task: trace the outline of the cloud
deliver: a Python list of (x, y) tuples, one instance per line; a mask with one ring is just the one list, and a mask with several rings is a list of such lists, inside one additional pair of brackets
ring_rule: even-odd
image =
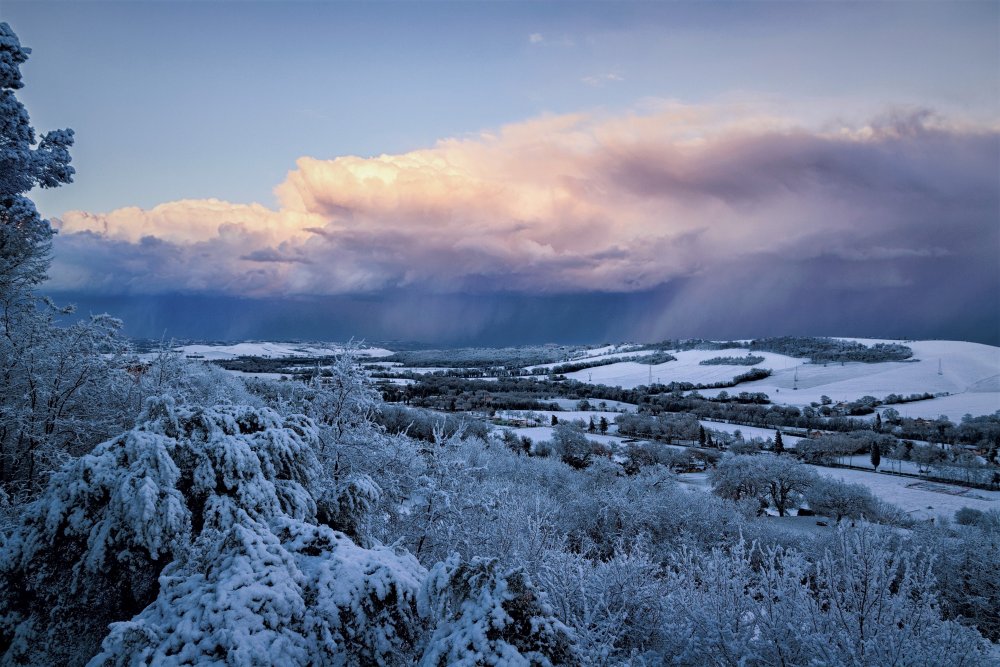
[[(68, 212), (59, 221), (51, 288), (107, 294), (205, 293), (263, 297), (360, 294), (402, 289), (444, 294), (638, 292), (682, 284), (656, 317), (701, 320), (773, 305), (847, 296), (898, 303), (902, 289), (958, 304), (999, 288), (995, 252), (1000, 240), (996, 215), (1000, 202), (1000, 134), (995, 127), (972, 126), (923, 112), (890, 114), (861, 125), (810, 125), (777, 113), (735, 105), (699, 106), (662, 103), (643, 113), (544, 116), (402, 154), (371, 157), (301, 158), (276, 190), (278, 209), (210, 200), (181, 200), (150, 209), (126, 208), (106, 213)], [(966, 286), (940, 287), (959, 271)]]
[(575, 42), (570, 36), (566, 35), (553, 39), (545, 36), (541, 33), (531, 33), (528, 37), (529, 44), (534, 45), (541, 45), (551, 47), (571, 48), (575, 46)]
[(603, 87), (605, 84), (624, 81), (624, 78), (620, 75), (613, 73), (605, 73), (601, 74), (593, 75), (583, 77), (581, 81), (586, 84), (593, 87)]

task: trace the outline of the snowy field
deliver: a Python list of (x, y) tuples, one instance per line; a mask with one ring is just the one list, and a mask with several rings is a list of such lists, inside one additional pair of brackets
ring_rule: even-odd
[(540, 419), (547, 427), (550, 423), (552, 416), (556, 417), (560, 423), (571, 423), (575, 421), (580, 421), (587, 425), (592, 417), (596, 425), (602, 417), (607, 419), (610, 431), (616, 431), (615, 418), (621, 413), (596, 411), (554, 411), (542, 410), (524, 411), (517, 410), (513, 411), (498, 411), (496, 416), (503, 419), (525, 419), (533, 415)]
[(866, 486), (879, 498), (896, 506), (918, 519), (943, 518), (953, 518), (955, 512), (963, 507), (968, 507), (984, 511), (1000, 509), (1000, 492), (977, 489), (969, 489), (956, 485), (927, 482), (917, 479), (856, 470), (811, 466), (820, 474), (828, 477)]
[[(877, 497), (898, 507), (916, 519), (945, 518), (952, 519), (955, 512), (964, 507), (986, 511), (1000, 508), (1000, 492), (965, 488), (960, 486), (925, 482), (913, 478), (879, 474), (871, 472), (810, 466), (821, 475), (850, 483), (863, 485), (871, 490)], [(682, 474), (677, 476), (678, 482), (689, 489), (710, 492), (709, 472)]]
[[(819, 401), (824, 394), (835, 402), (855, 400), (866, 395), (882, 398), (890, 394), (936, 393), (947, 392), (952, 395), (936, 406), (932, 400), (894, 406), (902, 415), (904, 410), (911, 410), (914, 416), (938, 416), (944, 409), (959, 418), (968, 411), (975, 415), (993, 413), (1000, 398), (1000, 348), (981, 344), (955, 341), (917, 341), (906, 343), (913, 350), (916, 361), (876, 363), (872, 364), (856, 363), (820, 365), (804, 364), (796, 369), (777, 370), (770, 378), (738, 386), (740, 391), (765, 392), (774, 402), (802, 406)], [(714, 395), (715, 391), (705, 391), (704, 395)], [(860, 341), (869, 344), (878, 341)]]
[(753, 352), (754, 355), (764, 357), (764, 361), (753, 366), (735, 365), (700, 365), (701, 361), (719, 357), (737, 357), (746, 356), (749, 350), (744, 347), (725, 350), (691, 350), (671, 353), (677, 360), (651, 366), (635, 362), (624, 362), (597, 367), (567, 374), (567, 378), (589, 383), (620, 387), (628, 389), (649, 384), (651, 378), (654, 383), (667, 384), (673, 381), (706, 384), (731, 381), (735, 377), (753, 368), (765, 368), (774, 370), (792, 368), (804, 362), (800, 359), (766, 352)]
[[(881, 458), (879, 469), (884, 471), (888, 470), (912, 474), (919, 474), (921, 470), (921, 466), (913, 461), (902, 461), (890, 458), (883, 454)], [(847, 457), (838, 457), (836, 461), (857, 467), (870, 469), (874, 471), (874, 467), (872, 466), (870, 454), (859, 454)]]
[[(601, 399), (588, 399), (592, 407), (597, 408), (602, 402), (611, 411), (636, 413), (637, 408), (637, 404), (620, 401)], [(546, 403), (556, 403), (562, 409), (566, 411), (575, 411), (580, 399), (573, 399), (554, 397), (555, 398), (542, 399), (541, 402)]]
[[(772, 429), (734, 424), (730, 424), (707, 420), (701, 420), (698, 422), (708, 430), (712, 430), (733, 433), (738, 430), (746, 441), (755, 437), (763, 440), (774, 439), (776, 431)], [(803, 438), (790, 435), (782, 432), (782, 440), (785, 447), (792, 448)]]
[[(966, 413), (974, 416), (989, 415), (994, 413), (1000, 409), (1000, 391), (969, 391), (962, 393), (917, 402), (888, 406), (896, 409), (900, 415), (906, 417), (934, 419), (942, 415), (958, 424)], [(879, 408), (880, 412), (886, 408)]]
[[(905, 343), (914, 351), (914, 360), (904, 362), (808, 364), (805, 360), (767, 352), (755, 353), (766, 358), (763, 362), (754, 366), (700, 366), (699, 361), (719, 356), (742, 356), (748, 353), (747, 348), (716, 351), (694, 350), (674, 353), (678, 360), (652, 366), (631, 362), (618, 363), (571, 373), (568, 377), (584, 382), (632, 388), (654, 382), (665, 384), (674, 381), (707, 384), (729, 380), (751, 368), (769, 368), (773, 374), (767, 379), (742, 384), (730, 389), (701, 390), (702, 395), (714, 396), (721, 392), (764, 392), (776, 403), (802, 407), (821, 400), (826, 395), (835, 402), (849, 402), (866, 395), (883, 398), (890, 394), (946, 393), (950, 396), (894, 406), (903, 416), (936, 417), (943, 414), (958, 422), (964, 414), (980, 415), (991, 414), (1000, 408), (1000, 348), (983, 344), (954, 341), (917, 341)], [(870, 345), (885, 341), (852, 339)]]
[[(514, 428), (509, 429), (519, 436), (526, 436), (534, 443), (549, 441), (553, 440), (554, 428), (549, 426), (542, 427)], [(609, 446), (616, 451), (621, 445), (623, 440), (620, 436), (608, 435), (604, 435), (597, 433), (585, 433), (584, 434), (588, 440), (596, 441)]]
[[(259, 342), (242, 342), (230, 345), (208, 345), (196, 344), (177, 347), (176, 351), (188, 356), (196, 355), (208, 360), (222, 360), (245, 356), (251, 356), (269, 358), (298, 357), (320, 357), (338, 355), (347, 348), (336, 344), (319, 346), (293, 343)], [(354, 348), (352, 352), (361, 357), (383, 357), (393, 355), (392, 351), (381, 348)]]
[(660, 353), (656, 350), (642, 350), (632, 349), (636, 346), (626, 345), (621, 346), (607, 346), (593, 350), (587, 350), (585, 356), (574, 356), (569, 360), (549, 363), (526, 367), (527, 370), (542, 369), (549, 369), (569, 363), (595, 362), (611, 358), (626, 356), (632, 356), (641, 357), (654, 355)]

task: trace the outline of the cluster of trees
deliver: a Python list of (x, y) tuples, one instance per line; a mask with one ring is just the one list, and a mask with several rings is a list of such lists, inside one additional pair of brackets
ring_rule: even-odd
[(908, 461), (916, 464), (918, 472), (929, 473), (935, 478), (960, 481), (967, 484), (986, 485), (996, 485), (1000, 480), (996, 463), (996, 449), (992, 450), (986, 457), (979, 456), (965, 448), (899, 439), (893, 435), (869, 430), (858, 430), (845, 433), (827, 433), (815, 438), (800, 440), (796, 447), (796, 454), (806, 461), (825, 465), (846, 463), (845, 458), (862, 454), (870, 454), (872, 466), (878, 467), (876, 460), (886, 459), (888, 467), (896, 466), (900, 469), (899, 463)]
[[(819, 403), (801, 408), (771, 404), (767, 395), (759, 392), (719, 393), (713, 398), (703, 397), (695, 391), (684, 393), (695, 385), (676, 386), (671, 390), (664, 386), (625, 389), (572, 381), (558, 381), (505, 378), (490, 382), (455, 378), (426, 377), (411, 385), (383, 387), (383, 399), (447, 411), (478, 410), (559, 410), (559, 406), (551, 401), (553, 396), (590, 401), (617, 401), (635, 404), (639, 412), (655, 415), (663, 413), (689, 413), (699, 418), (770, 428), (845, 432), (872, 431), (875, 423), (857, 417), (873, 412), (882, 402), (873, 397), (863, 397), (845, 407), (834, 406), (828, 397)], [(883, 430), (901, 440), (921, 440), (952, 445), (969, 445), (981, 450), (990, 461), (1000, 452), (1000, 414), (964, 418), (958, 425), (943, 417), (933, 420), (901, 417), (894, 408), (885, 408), (877, 419), (884, 424)]]
[(703, 350), (719, 350), (745, 348), (747, 343), (739, 341), (716, 341), (696, 338), (694, 339), (666, 339), (662, 341), (644, 346), (648, 349), (676, 351)]
[(736, 365), (753, 366), (764, 362), (765, 358), (761, 356), (748, 354), (745, 356), (721, 356), (703, 360), (698, 363), (701, 365)]
[(800, 440), (796, 447), (796, 454), (805, 461), (819, 464), (844, 463), (843, 458), (870, 452), (874, 446), (878, 446), (880, 452), (888, 453), (893, 452), (900, 441), (890, 435), (876, 432), (866, 429), (862, 429), (843, 433), (825, 433), (817, 437)]
[(420, 408), (407, 407), (382, 403), (373, 415), (373, 422), (391, 434), (403, 434), (421, 441), (433, 442), (436, 437), (476, 437), (485, 438), (489, 431), (489, 426), (479, 419), (451, 414), (443, 414)]
[(864, 486), (845, 483), (821, 476), (812, 468), (788, 456), (761, 454), (726, 455), (711, 473), (713, 492), (734, 501), (748, 501), (761, 512), (772, 506), (780, 517), (786, 516), (806, 501), (812, 513), (833, 517), (838, 522), (845, 518), (860, 519), (893, 525), (906, 523), (905, 515), (897, 509), (880, 501)]
[(800, 358), (808, 358), (814, 363), (851, 362), (874, 363), (893, 361), (903, 361), (912, 357), (912, 349), (902, 344), (890, 343), (878, 343), (868, 346), (858, 342), (830, 338), (785, 336), (752, 340), (749, 346), (750, 350), (772, 352)]
[(625, 413), (617, 416), (615, 420), (620, 435), (655, 440), (660, 440), (669, 442), (680, 440), (691, 442), (699, 439), (700, 425), (697, 417), (688, 413), (665, 413), (657, 415)]
[(912, 357), (912, 350), (905, 345), (893, 343), (878, 343), (868, 346), (858, 342), (822, 337), (785, 336), (757, 339), (748, 344), (744, 341), (711, 341), (702, 339), (666, 340), (646, 347), (648, 348), (674, 351), (695, 350), (718, 350), (748, 348), (752, 351), (771, 352), (799, 358), (809, 358), (813, 363), (854, 362), (874, 363), (886, 361), (902, 361)]

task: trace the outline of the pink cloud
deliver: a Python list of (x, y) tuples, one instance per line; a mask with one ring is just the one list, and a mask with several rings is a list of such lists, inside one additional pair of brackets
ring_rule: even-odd
[[(53, 278), (56, 289), (84, 280), (138, 292), (209, 290), (235, 294), (337, 294), (412, 286), (441, 291), (480, 289), (550, 292), (643, 290), (677, 279), (715, 274), (762, 256), (819, 257), (832, 246), (838, 255), (862, 261), (916, 260), (962, 253), (960, 240), (938, 237), (935, 212), (946, 211), (962, 229), (985, 232), (983, 214), (997, 195), (997, 129), (959, 126), (918, 114), (853, 127), (813, 128), (784, 117), (736, 107), (700, 107), (666, 104), (646, 114), (546, 116), (404, 154), (373, 157), (303, 158), (276, 189), (279, 209), (209, 200), (181, 200), (149, 209), (127, 208), (101, 214), (70, 211), (59, 221), (61, 231)], [(94, 248), (102, 244), (117, 249), (101, 262), (93, 261)]]

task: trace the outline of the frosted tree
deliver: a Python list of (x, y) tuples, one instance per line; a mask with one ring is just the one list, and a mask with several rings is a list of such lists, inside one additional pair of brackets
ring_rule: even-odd
[(670, 641), (663, 636), (666, 609), (663, 603), (667, 589), (661, 575), (661, 567), (646, 550), (646, 545), (639, 545), (627, 552), (620, 551), (608, 560), (593, 560), (561, 550), (554, 550), (547, 553), (538, 576), (539, 583), (545, 588), (557, 616), (573, 629), (573, 649), (581, 664), (597, 666), (627, 664), (630, 657), (654, 654), (663, 651)]
[(859, 484), (850, 484), (827, 478), (821, 477), (813, 482), (805, 492), (805, 498), (809, 505), (810, 509), (819, 514), (832, 517), (838, 522), (845, 518), (874, 520), (879, 516), (880, 509), (878, 500), (867, 487)]
[(765, 455), (756, 456), (738, 455), (725, 458), (712, 475), (713, 488), (718, 495), (735, 500), (752, 497), (757, 497), (764, 503), (770, 502), (782, 517), (786, 515), (788, 509), (817, 478), (816, 472), (791, 458)]
[(936, 581), (932, 570), (933, 562), (923, 553), (901, 545), (892, 533), (869, 526), (854, 530), (841, 529), (817, 564), (815, 579), (816, 593), (808, 597), (806, 615), (824, 640), (813, 647), (815, 657), (827, 664), (878, 664), (959, 666), (984, 664), (986, 644), (979, 634), (954, 621), (942, 620), (935, 591)]
[(379, 394), (368, 377), (360, 367), (354, 348), (350, 347), (337, 357), (330, 366), (321, 370), (312, 380), (313, 393), (307, 413), (319, 423), (330, 426), (337, 438), (342, 437), (347, 429), (357, 427), (369, 421), (380, 400)]
[(49, 132), (37, 139), (26, 110), (13, 92), (23, 87), (19, 66), (27, 60), (31, 50), (21, 45), (14, 31), (6, 22), (0, 24), (0, 295), (6, 303), (24, 297), (30, 288), (44, 280), (49, 260), (48, 254), (53, 231), (48, 221), (41, 218), (34, 205), (25, 195), (35, 187), (50, 188), (71, 182), (74, 171), (70, 164), (69, 148), (73, 145), (73, 131), (66, 129)]
[(7, 23), (0, 23), (0, 491), (17, 501), (35, 493), (51, 470), (56, 469), (67, 456), (79, 454), (120, 430), (119, 412), (108, 405), (102, 398), (118, 393), (114, 387), (124, 379), (114, 357), (124, 348), (116, 336), (121, 323), (104, 316), (60, 328), (55, 321), (69, 311), (37, 298), (33, 289), (45, 279), (53, 230), (26, 195), (35, 187), (50, 188), (72, 182), (69, 149), (73, 142), (72, 130), (56, 130), (37, 138), (27, 112), (14, 93), (22, 87), (20, 68), (30, 54)]
[(555, 616), (544, 593), (537, 589), (522, 569), (504, 569), (496, 559), (475, 558), (465, 563), (456, 555), (432, 568), (420, 593), (419, 608), (422, 615), (436, 625), (419, 663), (425, 667), (475, 667), (481, 665), (506, 667), (562, 665), (572, 663), (569, 630)]
[(563, 462), (577, 469), (583, 469), (590, 465), (592, 454), (592, 448), (591, 443), (581, 431), (573, 426), (566, 424), (560, 424), (555, 427), (553, 434), (553, 446), (556, 453)]
[(170, 400), (153, 400), (140, 426), (70, 463), (52, 479), (45, 493), (31, 505), (0, 551), (0, 662), (80, 665), (97, 653), (92, 665), (179, 660), (209, 664), (228, 659), (228, 664), (408, 664), (420, 634), (415, 599), (426, 572), (412, 556), (377, 545), (365, 550), (344, 534), (317, 523), (314, 496), (318, 472), (316, 424), (304, 416), (283, 417), (267, 409), (230, 405), (209, 409), (177, 406)]
[(933, 665), (961, 667), (985, 664), (987, 644), (978, 633), (955, 622), (943, 619), (935, 601), (931, 561), (889, 534), (869, 526), (859, 529), (840, 529), (815, 564), (790, 549), (750, 547), (743, 543), (728, 551), (717, 549), (706, 555), (684, 550), (673, 567), (669, 580), (667, 634), (675, 643), (666, 649), (674, 664), (747, 666), (782, 665)]

